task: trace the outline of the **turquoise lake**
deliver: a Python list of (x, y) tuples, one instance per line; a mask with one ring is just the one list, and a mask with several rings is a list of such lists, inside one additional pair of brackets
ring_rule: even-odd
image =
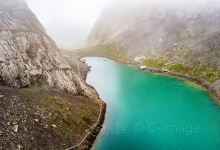
[(91, 66), (91, 70), (88, 75), (87, 82), (97, 90), (100, 96), (107, 104), (107, 110), (105, 122), (92, 150), (220, 150), (220, 108), (209, 95), (209, 94), (197, 86), (185, 81), (179, 80), (173, 77), (168, 77), (138, 70), (138, 69), (121, 64), (105, 58), (93, 57), (87, 57), (86, 62)]

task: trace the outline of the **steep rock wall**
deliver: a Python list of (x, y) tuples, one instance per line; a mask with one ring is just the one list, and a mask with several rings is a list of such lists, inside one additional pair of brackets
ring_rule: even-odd
[(53, 88), (57, 88), (70, 93), (75, 94), (84, 94), (89, 96), (93, 93), (91, 89), (87, 86), (83, 80), (76, 71), (69, 65), (61, 54), (54, 41), (46, 34), (44, 29), (33, 13), (31, 12), (26, 3), (25, 0), (0, 0), (0, 85), (2, 85), (19, 88), (29, 86), (37, 82), (46, 82), (49, 86)]

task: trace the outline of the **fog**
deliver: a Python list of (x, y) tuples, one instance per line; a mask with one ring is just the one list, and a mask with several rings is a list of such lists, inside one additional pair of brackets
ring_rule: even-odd
[(113, 7), (119, 7), (122, 9), (126, 9), (130, 7), (139, 6), (160, 6), (170, 8), (175, 7), (179, 7), (179, 6), (187, 8), (187, 7), (202, 8), (212, 6), (220, 8), (220, 0), (110, 0), (108, 3), (108, 8)]
[(68, 49), (72, 49), (82, 47), (93, 25), (96, 21), (100, 14), (103, 8), (106, 4), (108, 0), (26, 0), (29, 6), (34, 13), (45, 28), (48, 34), (56, 41), (57, 45), (61, 48)]
[(132, 6), (142, 4), (149, 5), (153, 4), (165, 6), (171, 6), (182, 5), (187, 7), (192, 5), (197, 6), (204, 6), (215, 3), (215, 5), (220, 6), (219, 0), (26, 0), (29, 6), (36, 15), (45, 28), (48, 34), (56, 41), (57, 45), (61, 48), (67, 49), (71, 49), (78, 48), (84, 46), (86, 40), (88, 36), (90, 31), (105, 7), (116, 6), (125, 7), (123, 8), (130, 7), (134, 7)]

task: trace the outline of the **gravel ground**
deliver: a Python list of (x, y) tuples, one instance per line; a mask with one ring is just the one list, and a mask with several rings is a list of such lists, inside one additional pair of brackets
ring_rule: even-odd
[(93, 100), (83, 97), (79, 96), (75, 96), (44, 88), (36, 86), (31, 88), (23, 89), (18, 90), (4, 87), (0, 87), (0, 150), (14, 150), (18, 149), (33, 150), (37, 149), (42, 150), (61, 150), (72, 146), (78, 143), (86, 133), (86, 132), (96, 121), (98, 117), (99, 113), (99, 106), (97, 101)]

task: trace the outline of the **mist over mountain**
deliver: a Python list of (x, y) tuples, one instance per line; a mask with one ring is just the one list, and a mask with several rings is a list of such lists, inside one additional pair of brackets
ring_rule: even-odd
[(105, 44), (111, 44), (113, 43), (117, 45), (118, 50), (128, 53), (133, 56), (144, 55), (150, 58), (162, 58), (169, 62), (176, 63), (183, 63), (190, 64), (194, 63), (199, 64), (210, 64), (220, 69), (220, 3), (216, 0), (189, 1), (189, 0), (180, 1), (170, 0), (162, 0), (148, 1), (141, 0), (137, 1), (125, 1), (115, 2), (105, 8), (96, 24), (91, 32), (88, 40), (90, 45)]
[(57, 44), (59, 48), (66, 49), (71, 49), (78, 48), (83, 46), (93, 25), (97, 19), (99, 15), (107, 0), (79, 0), (81, 1), (75, 0), (26, 0), (30, 8), (35, 14), (39, 20), (45, 28), (48, 35), (49, 35), (54, 39)]

